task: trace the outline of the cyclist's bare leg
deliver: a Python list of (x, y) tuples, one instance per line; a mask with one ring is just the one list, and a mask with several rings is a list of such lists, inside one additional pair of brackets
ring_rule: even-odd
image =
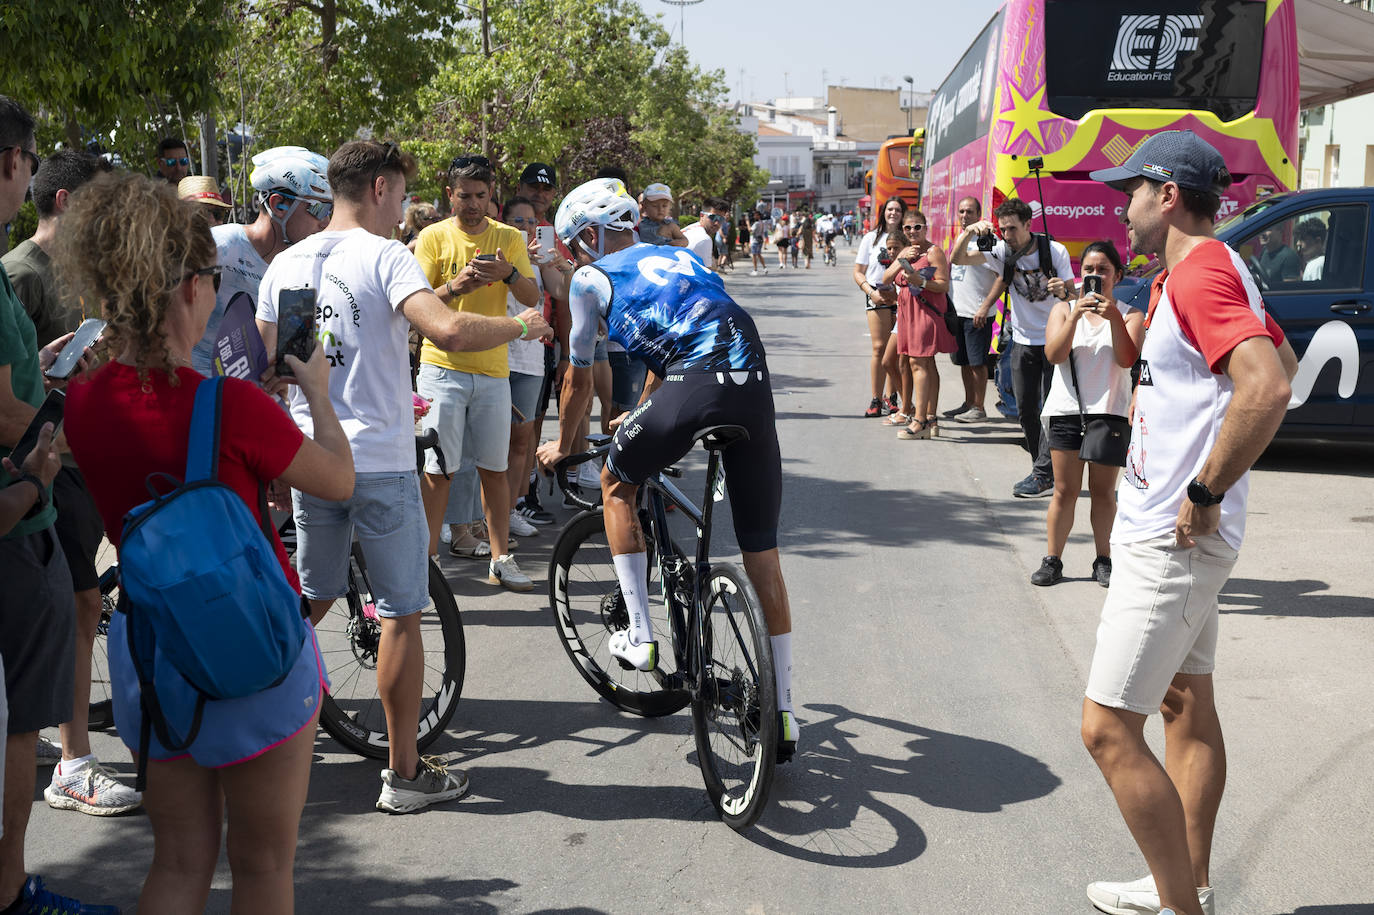
[(511, 502), (505, 471), (493, 471), (477, 467), (478, 473), (481, 482), (482, 502), (486, 518), (492, 558), (497, 559), (509, 554), (509, 527)]
[(764, 552), (741, 552), (745, 570), (760, 600), (769, 629), (769, 634), (775, 636), (791, 633), (792, 627), (789, 600), (786, 585), (781, 572), (779, 551), (775, 548)]
[(448, 501), (451, 482), (449, 478), (441, 474), (423, 473), (421, 477), (421, 495), (429, 531), (428, 556), (434, 556), (439, 552), (440, 532)]

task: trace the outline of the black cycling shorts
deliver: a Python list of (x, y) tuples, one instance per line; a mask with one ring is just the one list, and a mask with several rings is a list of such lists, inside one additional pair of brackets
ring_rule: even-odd
[(776, 433), (774, 405), (767, 371), (756, 371), (727, 373), (670, 373), (662, 385), (627, 417), (616, 431), (606, 467), (617, 479), (636, 485), (685, 456), (694, 445), (694, 434), (705, 427), (729, 424), (743, 426), (749, 433), (748, 440), (734, 443), (721, 453), (738, 546), (744, 552), (762, 552), (776, 548), (782, 487), (780, 451)]

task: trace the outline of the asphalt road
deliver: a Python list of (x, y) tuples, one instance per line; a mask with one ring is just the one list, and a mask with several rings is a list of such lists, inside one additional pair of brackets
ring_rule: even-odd
[[(774, 804), (746, 835), (716, 821), (700, 781), (687, 712), (659, 720), (637, 720), (598, 700), (567, 661), (553, 630), (542, 581), (555, 535), (550, 531), (521, 543), (517, 558), (541, 582), (531, 595), (492, 589), (478, 564), (444, 560), (463, 612), (469, 651), (466, 685), (450, 733), (434, 747), (472, 775), (472, 794), (462, 802), (401, 818), (376, 813), (379, 764), (349, 756), (322, 733), (297, 856), (297, 905), (300, 912), (791, 912), (1054, 913), (1091, 911), (1082, 889), (1093, 879), (1132, 879), (1146, 870), (1078, 733), (1081, 697), (1104, 592), (1088, 579), (1093, 553), (1084, 502), (1065, 559), (1069, 581), (1046, 590), (1027, 583), (1043, 552), (1045, 501), (1010, 499), (1011, 485), (1029, 470), (1014, 423), (945, 424), (937, 441), (902, 442), (876, 420), (862, 419), (869, 340), (847, 266), (727, 279), (759, 324), (769, 352), (785, 466), (782, 550), (793, 603), (802, 751), (774, 783)], [(1273, 447), (1254, 476), (1247, 544), (1224, 595), (1217, 690), (1228, 741), (1230, 782), (1218, 826), (1212, 873), (1220, 912), (1266, 915), (1351, 915), (1374, 912), (1374, 795), (1369, 758), (1374, 748), (1374, 591), (1368, 572), (1374, 521), (1374, 451), (1305, 443)], [(132, 907), (151, 854), (151, 831), (144, 815), (104, 820), (50, 810), (38, 796), (30, 828), (29, 867), (62, 893)], [(96, 750), (121, 773), (133, 771), (118, 738), (101, 734)], [(942, 358), (943, 407), (961, 399), (957, 371)], [(221, 865), (209, 911), (229, 910), (229, 869)], [(722, 523), (718, 555), (734, 549)]]

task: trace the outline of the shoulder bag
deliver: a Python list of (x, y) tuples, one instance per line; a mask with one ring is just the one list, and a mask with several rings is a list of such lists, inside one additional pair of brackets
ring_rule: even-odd
[(1072, 353), (1072, 342), (1068, 360), (1079, 411), (1082, 440), (1079, 456), (1082, 461), (1118, 467), (1125, 467), (1130, 437), (1130, 422), (1123, 417), (1100, 415), (1089, 418), (1085, 413)]

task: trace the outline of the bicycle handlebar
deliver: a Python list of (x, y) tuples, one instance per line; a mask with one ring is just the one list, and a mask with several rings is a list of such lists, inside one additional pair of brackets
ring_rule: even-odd
[(596, 502), (584, 498), (577, 492), (571, 491), (567, 478), (567, 470), (609, 453), (612, 437), (607, 435), (590, 435), (586, 438), (593, 447), (588, 451), (568, 456), (557, 463), (553, 469), (553, 475), (560, 489), (567, 499), (587, 510), (591, 511), (596, 509)]

